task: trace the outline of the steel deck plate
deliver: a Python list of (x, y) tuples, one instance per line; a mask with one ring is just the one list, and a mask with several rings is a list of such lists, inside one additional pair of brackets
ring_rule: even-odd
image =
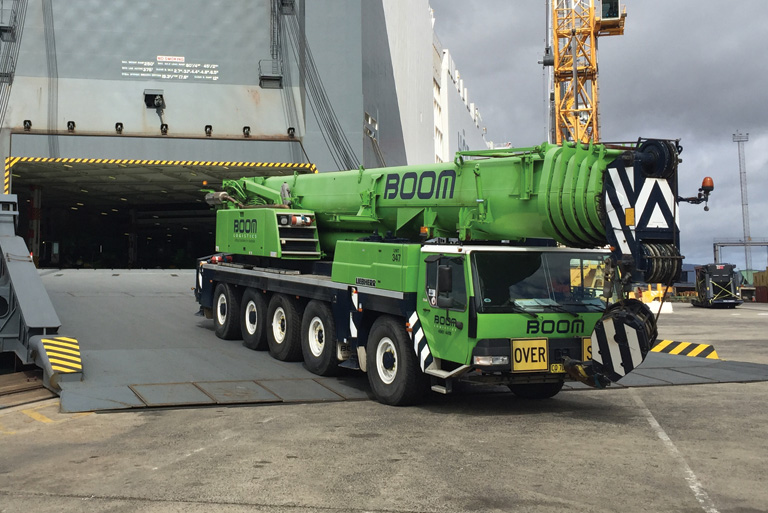
[(626, 386), (651, 386), (644, 384), (644, 380), (657, 380), (661, 382), (660, 384), (677, 385), (704, 383), (713, 383), (717, 380), (701, 377), (697, 377), (677, 369), (667, 368), (639, 368), (632, 372), (626, 379), (635, 378), (630, 382), (625, 382), (625, 378), (620, 381)]
[[(67, 412), (140, 408), (157, 406), (361, 400), (371, 398), (365, 374), (350, 371), (337, 378), (322, 378), (312, 374), (300, 363), (288, 363), (272, 359), (268, 353), (248, 350), (238, 341), (220, 340), (214, 336), (212, 321), (193, 316), (197, 309), (191, 290), (195, 276), (193, 270), (57, 270), (39, 272), (62, 323), (61, 330), (79, 337), (84, 370), (83, 381), (62, 383), (61, 410)], [(661, 386), (679, 384), (768, 381), (768, 365), (651, 353), (640, 367), (610, 388)], [(580, 383), (567, 383), (564, 390), (580, 390), (589, 388)]]
[(345, 399), (327, 388), (313, 380), (300, 379), (298, 380), (278, 380), (260, 381), (260, 384), (278, 396), (282, 398), (284, 402), (304, 402), (327, 401), (341, 401)]
[(745, 382), (764, 381), (768, 380), (765, 371), (758, 373), (753, 372), (747, 373), (737, 366), (733, 366), (734, 362), (724, 362), (717, 367), (701, 368), (686, 368), (681, 371), (689, 374), (693, 377), (704, 379), (710, 379), (720, 383), (731, 382)]
[(253, 381), (228, 381), (224, 382), (201, 382), (194, 384), (215, 400), (217, 404), (263, 403), (266, 402), (280, 402), (281, 398), (277, 396)]
[(324, 378), (316, 377), (315, 381), (319, 383), (345, 399), (350, 400), (370, 399), (371, 395), (367, 377), (364, 373), (357, 373), (353, 376), (346, 376), (335, 378)]
[(145, 407), (145, 403), (126, 385), (114, 386), (92, 383), (86, 379), (81, 383), (67, 383), (62, 385), (64, 388), (60, 395), (61, 411), (66, 412), (80, 412), (104, 410), (114, 410)]
[(186, 405), (202, 405), (215, 404), (215, 401), (192, 383), (166, 383), (161, 384), (132, 385), (128, 387), (148, 406), (152, 407), (163, 406)]
[(648, 369), (651, 368), (667, 368), (673, 365), (675, 368), (694, 367), (708, 367), (720, 365), (724, 360), (711, 359), (694, 357), (689, 357), (664, 353), (653, 352), (649, 352), (646, 358), (638, 368)]

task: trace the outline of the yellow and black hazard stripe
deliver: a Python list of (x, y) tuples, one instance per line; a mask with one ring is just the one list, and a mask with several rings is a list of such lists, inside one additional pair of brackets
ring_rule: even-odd
[(4, 184), (3, 193), (6, 194), (10, 194), (11, 178), (11, 171), (13, 167), (20, 159), (19, 157), (7, 157), (5, 164)]
[(105, 164), (151, 166), (191, 166), (224, 167), (263, 168), (289, 168), (305, 170), (315, 173), (317, 172), (315, 164), (309, 163), (260, 162), (213, 161), (169, 160), (116, 159), (90, 158), (70, 158), (30, 157), (7, 157), (5, 166), (6, 174), (18, 163), (41, 163), (84, 164)]
[(669, 340), (662, 340), (650, 350), (655, 352), (694, 357), (699, 357), (711, 359), (720, 359), (713, 346), (708, 344), (698, 344), (686, 342), (681, 342)]
[(76, 338), (63, 337), (46, 338), (42, 338), (42, 343), (45, 349), (49, 361), (54, 372), (65, 373), (69, 373), (82, 372), (82, 365), (79, 344)]
[(304, 171), (310, 173), (318, 173), (315, 164), (309, 163), (257, 162), (213, 161), (165, 160), (119, 159), (91, 158), (72, 158), (30, 157), (7, 157), (5, 163), (4, 186), (3, 192), (9, 195), (11, 188), (11, 180), (13, 167), (19, 163), (82, 164), (117, 165), (122, 167), (129, 166), (196, 166), (229, 168), (260, 169), (286, 168)]

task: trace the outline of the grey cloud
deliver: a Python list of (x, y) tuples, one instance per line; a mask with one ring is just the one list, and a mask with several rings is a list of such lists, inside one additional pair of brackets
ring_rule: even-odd
[[(624, 36), (600, 38), (599, 49), (600, 116), (603, 140), (635, 140), (638, 136), (680, 138), (684, 149), (680, 175), (680, 195), (694, 195), (705, 175), (716, 179), (710, 212), (703, 212), (701, 206), (681, 205), (682, 249), (688, 263), (711, 262), (713, 240), (743, 236), (737, 146), (731, 139), (736, 130), (751, 133), (746, 148), (746, 165), (748, 174), (750, 225), (752, 238), (768, 238), (768, 120), (768, 68), (761, 62), (761, 54), (768, 45), (768, 32), (764, 27), (768, 14), (768, 1), (719, 2), (696, 0), (626, 0), (627, 18)], [(480, 112), (491, 140), (525, 146), (545, 141), (544, 81), (539, 63), (545, 42), (545, 1), (502, 1), (431, 0), (436, 19), (436, 31), (445, 48), (449, 49)], [(760, 269), (766, 266), (766, 249), (753, 249), (753, 267)], [(744, 250), (728, 249), (724, 257), (743, 268)]]

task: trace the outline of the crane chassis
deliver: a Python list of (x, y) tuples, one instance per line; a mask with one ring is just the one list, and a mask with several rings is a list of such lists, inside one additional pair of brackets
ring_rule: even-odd
[(213, 320), (217, 337), (243, 340), (244, 345), (284, 361), (303, 361), (310, 371), (321, 376), (337, 375), (345, 368), (366, 371), (373, 396), (384, 404), (403, 405), (419, 403), (430, 390), (449, 394), (457, 382), (505, 384), (517, 395), (532, 398), (554, 397), (568, 380), (577, 380), (599, 389), (619, 380), (639, 365), (656, 340), (655, 318), (644, 304), (626, 297), (633, 281), (672, 283), (680, 274), (677, 180), (678, 141), (643, 139), (628, 145), (570, 144), (458, 153), (454, 163), (275, 177), (255, 177), (225, 181), (219, 191), (209, 191), (205, 199), (217, 209), (216, 253), (199, 260), (195, 292), (202, 313)]

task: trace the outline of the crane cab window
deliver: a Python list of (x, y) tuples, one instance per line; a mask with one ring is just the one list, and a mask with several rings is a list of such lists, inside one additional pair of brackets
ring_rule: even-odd
[(529, 251), (513, 252), (477, 251), (472, 253), (474, 278), (474, 291), (479, 300), (476, 304), (479, 313), (516, 313), (522, 308), (538, 311), (561, 311), (565, 308), (572, 312), (595, 311), (605, 310), (605, 301), (599, 297), (603, 291), (603, 275), (605, 264), (600, 254), (572, 251)]
[(608, 20), (609, 19), (618, 19), (620, 16), (621, 6), (619, 0), (602, 0), (602, 19)]
[(467, 299), (465, 274), (463, 257), (450, 257), (438, 255), (433, 255), (426, 258), (426, 285), (428, 297), (431, 307), (462, 311), (466, 309)]

